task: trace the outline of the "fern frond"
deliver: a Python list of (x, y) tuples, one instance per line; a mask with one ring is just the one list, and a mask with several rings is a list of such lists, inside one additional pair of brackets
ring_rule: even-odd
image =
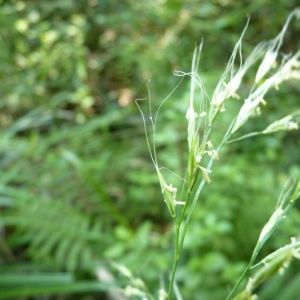
[(36, 260), (43, 261), (52, 258), (56, 261), (57, 265), (71, 271), (81, 268), (91, 270), (99, 258), (99, 246), (108, 244), (107, 236), (102, 235), (99, 227), (94, 224), (90, 217), (70, 206), (61, 202), (46, 199), (42, 199), (27, 191), (15, 191), (12, 189), (6, 189), (6, 197), (11, 197), (12, 207), (6, 209), (4, 214), (1, 219), (1, 224), (5, 226), (12, 226), (14, 229), (15, 240), (19, 237), (26, 249), (27, 254)]

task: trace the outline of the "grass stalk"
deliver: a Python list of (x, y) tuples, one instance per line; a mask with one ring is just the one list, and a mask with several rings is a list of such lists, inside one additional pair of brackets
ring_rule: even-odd
[[(169, 285), (167, 299), (172, 300), (173, 289), (178, 265), (183, 249), (184, 242), (189, 224), (202, 190), (206, 183), (211, 182), (209, 175), (212, 171), (212, 166), (219, 153), (225, 145), (258, 135), (272, 133), (283, 130), (287, 131), (298, 129), (300, 121), (300, 112), (296, 112), (274, 122), (261, 132), (252, 132), (231, 140), (232, 135), (238, 131), (250, 118), (258, 112), (261, 104), (265, 105), (267, 101), (263, 99), (268, 91), (287, 80), (300, 78), (300, 50), (293, 55), (283, 55), (281, 62), (275, 71), (270, 72), (272, 66), (278, 58), (284, 35), (293, 16), (300, 19), (300, 9), (296, 9), (289, 16), (284, 26), (276, 38), (272, 40), (258, 44), (248, 58), (243, 62), (241, 47), (242, 47), (242, 40), (249, 22), (249, 18), (238, 42), (235, 46), (226, 68), (211, 98), (206, 93), (200, 77), (197, 72), (202, 44), (195, 49), (192, 64), (192, 72), (186, 73), (176, 70), (174, 74), (181, 77), (190, 76), (191, 80), (190, 100), (186, 115), (188, 122), (187, 130), (188, 152), (188, 164), (182, 192), (184, 194), (184, 187), (187, 182), (186, 197), (182, 197), (186, 201), (176, 201), (177, 188), (167, 183), (160, 172), (155, 147), (155, 126), (161, 106), (171, 94), (160, 104), (153, 120), (150, 105), (150, 118), (154, 135), (153, 148), (150, 147), (144, 116), (143, 117), (147, 143), (151, 158), (157, 171), (163, 195), (171, 215), (174, 219), (175, 233), (174, 253)], [(236, 116), (230, 124), (220, 144), (215, 151), (210, 139), (214, 123), (220, 114), (225, 112), (225, 104), (228, 99), (239, 98), (237, 91), (247, 70), (256, 63), (258, 59), (262, 59), (255, 77), (254, 84)], [(284, 209), (288, 192), (282, 198), (273, 214), (263, 229), (248, 264), (232, 290), (226, 299), (231, 300), (238, 288), (253, 266), (259, 252), (282, 218), (284, 214), (294, 201), (290, 201)], [(200, 90), (199, 111), (194, 111), (195, 92), (197, 86)], [(202, 158), (206, 155), (210, 156), (207, 166), (203, 166)], [(237, 57), (239, 57), (239, 67), (237, 71), (234, 66)], [(197, 177), (202, 171), (202, 180)], [(184, 206), (178, 209), (178, 204)], [(196, 190), (192, 197), (194, 189)]]

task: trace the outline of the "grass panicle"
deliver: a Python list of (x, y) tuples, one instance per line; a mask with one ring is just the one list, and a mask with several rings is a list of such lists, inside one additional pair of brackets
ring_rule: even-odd
[[(249, 18), (243, 31), (234, 48), (226, 68), (210, 98), (207, 93), (198, 72), (198, 68), (203, 42), (195, 49), (192, 62), (192, 69), (189, 74), (182, 71), (174, 71), (175, 75), (181, 77), (190, 76), (191, 83), (189, 103), (185, 117), (187, 121), (187, 166), (182, 191), (182, 201), (176, 201), (177, 187), (167, 183), (159, 169), (155, 148), (155, 127), (159, 111), (169, 96), (160, 105), (153, 120), (151, 113), (151, 97), (150, 102), (150, 116), (153, 132), (153, 148), (151, 148), (147, 132), (145, 119), (139, 104), (138, 106), (142, 114), (148, 147), (156, 170), (164, 198), (171, 215), (174, 219), (175, 235), (173, 266), (171, 273), (167, 299), (171, 300), (174, 288), (176, 271), (183, 247), (185, 237), (189, 223), (203, 187), (212, 181), (210, 177), (214, 160), (219, 159), (220, 152), (225, 145), (246, 138), (261, 134), (268, 134), (283, 130), (287, 131), (299, 129), (299, 111), (291, 113), (287, 116), (275, 121), (260, 132), (252, 132), (237, 138), (231, 138), (253, 115), (257, 116), (261, 105), (267, 105), (265, 98), (268, 91), (273, 88), (278, 89), (279, 85), (288, 80), (300, 80), (300, 50), (294, 54), (281, 54), (280, 50), (288, 27), (293, 17), (300, 18), (300, 9), (296, 9), (289, 15), (285, 24), (279, 34), (272, 40), (259, 43), (245, 60), (242, 54), (242, 41), (249, 23)], [(261, 249), (285, 215), (287, 211), (299, 197), (299, 183), (289, 182), (281, 195), (277, 206), (269, 220), (263, 228), (249, 263), (247, 267), (235, 286), (230, 293), (226, 300), (232, 299), (238, 288), (253, 266), (256, 258)], [(232, 101), (236, 98), (240, 98), (238, 93), (244, 77), (248, 70), (256, 65), (259, 60), (262, 60), (257, 69), (253, 85), (243, 102), (236, 116), (229, 125), (225, 134), (219, 145), (215, 148), (212, 143), (214, 131), (214, 123), (220, 113), (226, 113), (225, 105), (227, 101)], [(298, 241), (288, 250), (274, 254), (273, 260), (264, 261), (264, 266), (249, 282), (247, 288), (234, 299), (254, 299), (253, 290), (275, 270), (281, 269), (291, 256), (298, 256)], [(175, 211), (177, 204), (183, 205), (182, 209)], [(180, 295), (177, 286), (175, 295)], [(238, 61), (239, 67), (234, 69)]]

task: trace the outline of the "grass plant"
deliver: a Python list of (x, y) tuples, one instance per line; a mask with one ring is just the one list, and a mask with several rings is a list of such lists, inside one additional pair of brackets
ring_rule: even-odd
[[(194, 211), (197, 204), (201, 199), (201, 192), (204, 186), (212, 182), (211, 177), (213, 162), (221, 157), (221, 150), (227, 145), (255, 135), (264, 135), (282, 131), (298, 130), (300, 121), (300, 111), (295, 111), (273, 122), (260, 132), (252, 132), (238, 136), (240, 130), (251, 117), (261, 118), (261, 106), (265, 106), (268, 102), (266, 95), (269, 90), (279, 88), (286, 80), (300, 80), (300, 49), (294, 54), (284, 54), (280, 52), (286, 32), (290, 23), (293, 18), (300, 19), (300, 9), (298, 8), (289, 15), (280, 33), (273, 40), (260, 42), (245, 60), (242, 54), (242, 43), (249, 21), (235, 46), (226, 68), (211, 97), (206, 91), (198, 71), (203, 43), (195, 49), (192, 62), (192, 72), (173, 71), (175, 75), (183, 78), (187, 76), (191, 79), (190, 99), (186, 114), (187, 128), (188, 157), (186, 170), (183, 175), (176, 175), (170, 170), (160, 167), (155, 145), (156, 126), (159, 113), (163, 105), (169, 98), (173, 92), (163, 101), (156, 112), (152, 113), (151, 102), (151, 96), (149, 92), (149, 119), (151, 124), (152, 134), (150, 135), (147, 130), (147, 119), (144, 115), (138, 100), (136, 102), (142, 114), (148, 148), (159, 180), (162, 196), (173, 220), (175, 236), (173, 264), (170, 276), (168, 289), (161, 289), (159, 293), (159, 299), (173, 299), (174, 290), (177, 299), (182, 299), (176, 283), (176, 273), (179, 261), (182, 254), (185, 237)], [(300, 243), (297, 238), (292, 238), (292, 243), (277, 250), (259, 262), (255, 262), (258, 254), (277, 226), (300, 195), (300, 183), (299, 178), (288, 182), (279, 198), (277, 207), (263, 228), (259, 237), (248, 265), (228, 296), (226, 300), (234, 299), (238, 300), (255, 299), (254, 290), (264, 281), (277, 271), (282, 272), (292, 257), (299, 258)], [(228, 126), (221, 141), (215, 147), (215, 131), (214, 124), (221, 114), (225, 114), (228, 101), (235, 102), (241, 108)], [(240, 95), (240, 91), (244, 77), (251, 67), (256, 70), (253, 84), (248, 93), (245, 97)], [(251, 271), (258, 269), (250, 278), (246, 287), (243, 291), (236, 295), (238, 288)], [(163, 173), (168, 172), (182, 180), (182, 186), (179, 188)], [(149, 294), (141, 292), (146, 299)], [(245, 98), (238, 101), (241, 97)]]

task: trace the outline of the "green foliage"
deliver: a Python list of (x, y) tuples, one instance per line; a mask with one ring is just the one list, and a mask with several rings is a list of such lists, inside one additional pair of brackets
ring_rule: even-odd
[(99, 293), (105, 291), (111, 287), (107, 284), (102, 284), (96, 281), (75, 281), (71, 273), (56, 273), (52, 272), (50, 273), (42, 272), (40, 273), (35, 270), (32, 275), (29, 268), (24, 268), (23, 272), (14, 273), (10, 273), (9, 270), (5, 270), (5, 272), (1, 272), (1, 280), (0, 284), (1, 292), (0, 299), (15, 299), (18, 297), (30, 297), (50, 294), (53, 295), (61, 295), (73, 293), (95, 292)]
[[(267, 1), (153, 1), (149, 2), (92, 0), (86, 1), (42, 1), (0, 0), (0, 76), (1, 82), (0, 131), (0, 299), (38, 299), (40, 295), (50, 295), (54, 299), (76, 299), (76, 293), (81, 293), (78, 299), (97, 299), (117, 286), (126, 288), (127, 281), (119, 275), (111, 262), (125, 264), (135, 276), (144, 280), (152, 294), (167, 281), (172, 255), (172, 231), (168, 212), (162, 201), (154, 169), (148, 157), (141, 120), (133, 99), (147, 96), (147, 81), (151, 79), (150, 87), (154, 110), (179, 81), (171, 73), (175, 70), (189, 71), (194, 45), (204, 39), (203, 55), (200, 61), (200, 71), (204, 84), (210, 90), (214, 87), (246, 22), (246, 15), (251, 14), (250, 26), (245, 37), (244, 50), (249, 53), (258, 40), (271, 38), (277, 34), (289, 12), (297, 5), (297, 1), (277, 1), (276, 5)], [(241, 141), (224, 151), (210, 178), (219, 184), (204, 189), (202, 205), (196, 206), (184, 247), (184, 255), (178, 267), (178, 286), (185, 299), (223, 299), (227, 293), (228, 286), (233, 286), (248, 260), (262, 225), (268, 220), (281, 186), (289, 173), (299, 175), (299, 132)], [(164, 113), (160, 115), (157, 126), (156, 143), (160, 165), (180, 174), (186, 164), (186, 127), (182, 120), (188, 101), (188, 80), (184, 80), (164, 106)], [(263, 108), (271, 117), (260, 122), (250, 121), (242, 134), (252, 131), (260, 131), (278, 118), (277, 111), (284, 115), (294, 109), (299, 89), (298, 83), (291, 83), (270, 96), (276, 101)], [(299, 235), (299, 208), (295, 208), (262, 253), (266, 255), (288, 242), (289, 234)], [(284, 280), (261, 288), (262, 298), (273, 299), (282, 286), (291, 283), (287, 300), (296, 298), (297, 268), (290, 268)], [(287, 52), (299, 47), (299, 24), (295, 23), (285, 42)], [(219, 134), (235, 113), (233, 109), (229, 116), (216, 122), (215, 127)], [(114, 278), (109, 283), (98, 277), (98, 268), (104, 268)], [(285, 105), (281, 105), (276, 99), (285, 99)]]
[[(14, 234), (13, 239), (9, 243), (14, 247), (30, 244), (27, 251), (33, 260), (42, 260), (46, 262), (51, 262), (70, 271), (78, 269), (92, 269), (95, 259), (95, 252), (100, 251), (104, 243), (99, 224), (91, 224), (91, 220), (83, 214), (80, 214), (75, 210), (63, 203), (54, 200), (36, 198), (35, 194), (22, 191), (21, 190), (17, 193), (4, 190), (0, 192), (5, 195), (12, 204), (9, 213), (2, 216), (1, 221), (2, 225), (7, 226), (15, 226), (18, 230)], [(92, 245), (98, 245), (97, 249), (93, 249)], [(106, 243), (110, 242), (106, 239)]]

